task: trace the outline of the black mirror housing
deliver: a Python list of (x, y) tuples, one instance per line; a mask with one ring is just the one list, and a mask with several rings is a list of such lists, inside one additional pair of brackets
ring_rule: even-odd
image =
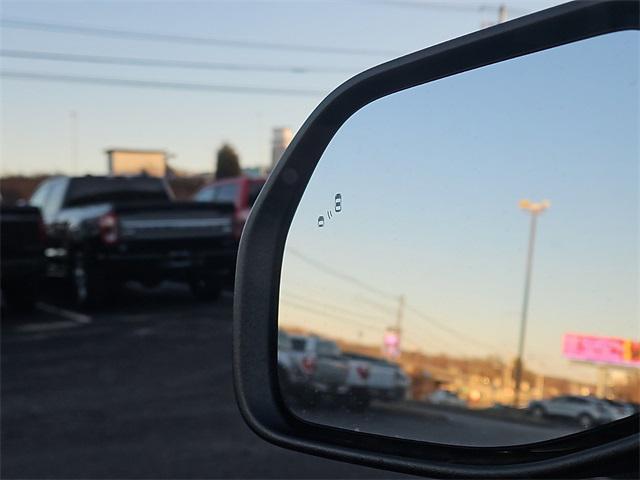
[(553, 440), (510, 447), (463, 447), (401, 439), (350, 431), (306, 422), (292, 414), (283, 401), (279, 387), (277, 369), (278, 301), (282, 259), (289, 226), (312, 174), (325, 149), (339, 128), (359, 109), (380, 98), (399, 91), (473, 69), (612, 32), (640, 29), (640, 1), (574, 1), (573, 2), (502, 24), (402, 57), (359, 74), (336, 89), (313, 112), (294, 139), (266, 183), (244, 228), (237, 262), (234, 307), (234, 380), (239, 407), (249, 426), (260, 436), (277, 445), (331, 458), (409, 473), (438, 477), (493, 478), (558, 477), (584, 477), (638, 474), (639, 414), (598, 428)]

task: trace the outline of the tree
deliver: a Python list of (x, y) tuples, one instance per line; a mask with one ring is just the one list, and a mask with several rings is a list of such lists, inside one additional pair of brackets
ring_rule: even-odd
[(228, 144), (224, 144), (218, 151), (217, 154), (216, 179), (239, 176), (241, 172), (239, 157), (233, 147)]

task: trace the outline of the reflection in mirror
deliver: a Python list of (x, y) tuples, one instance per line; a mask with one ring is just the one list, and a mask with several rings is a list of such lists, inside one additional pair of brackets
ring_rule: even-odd
[(633, 415), (640, 400), (640, 346), (638, 342), (638, 79), (639, 39), (636, 31), (610, 34), (460, 74), (385, 97), (361, 109), (339, 130), (318, 164), (298, 208), (286, 241), (279, 299), (279, 372), (284, 398), (295, 414), (306, 420), (359, 431), (455, 445), (505, 446), (553, 439)]

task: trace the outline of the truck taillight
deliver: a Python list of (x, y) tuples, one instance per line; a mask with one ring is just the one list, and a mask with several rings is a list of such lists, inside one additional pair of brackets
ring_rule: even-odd
[(314, 358), (310, 357), (304, 357), (301, 362), (303, 370), (305, 373), (310, 375), (314, 373), (316, 368), (316, 363)]
[(365, 380), (368, 379), (369, 375), (370, 372), (368, 367), (366, 366), (360, 365), (362, 366), (358, 366), (356, 370), (361, 379)]
[(110, 212), (100, 217), (98, 223), (100, 232), (100, 236), (104, 244), (111, 245), (117, 243), (118, 239), (118, 224), (117, 217), (114, 212)]

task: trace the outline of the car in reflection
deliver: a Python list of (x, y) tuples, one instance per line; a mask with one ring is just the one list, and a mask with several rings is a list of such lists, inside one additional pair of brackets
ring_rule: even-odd
[(533, 416), (537, 418), (542, 418), (546, 417), (555, 418), (563, 418), (578, 423), (584, 430), (602, 424), (617, 420), (633, 413), (627, 413), (626, 409), (612, 402), (595, 397), (587, 396), (580, 396), (566, 395), (543, 400), (537, 400), (530, 402), (528, 408)]
[(629, 416), (635, 414), (636, 410), (632, 404), (619, 401), (611, 399), (603, 399), (602, 401), (615, 410), (620, 417), (621, 418)]
[(452, 407), (465, 408), (467, 405), (465, 401), (459, 397), (453, 392), (447, 390), (439, 389), (428, 395), (427, 400), (430, 403), (436, 405), (448, 406)]

